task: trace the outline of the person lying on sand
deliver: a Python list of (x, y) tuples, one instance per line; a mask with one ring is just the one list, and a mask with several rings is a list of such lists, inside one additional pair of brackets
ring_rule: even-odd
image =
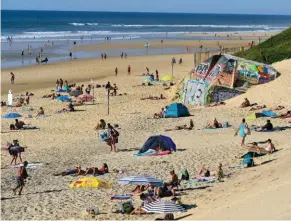
[(222, 127), (221, 124), (220, 125), (215, 117), (214, 120), (207, 125), (206, 128), (213, 128), (213, 129), (217, 128), (221, 128)]
[(20, 106), (24, 105), (24, 99), (22, 98), (18, 98), (15, 106), (18, 107), (22, 107)]
[(146, 99), (151, 100), (161, 100), (166, 99), (163, 95), (162, 93), (159, 97), (155, 96), (148, 95), (150, 96), (143, 98), (140, 99), (143, 100), (148, 100)]
[(250, 102), (246, 97), (244, 101), (239, 107), (242, 108), (249, 107), (250, 106)]
[(227, 103), (224, 102), (217, 102), (213, 103), (205, 106), (208, 107), (212, 107), (224, 105)]
[(255, 142), (250, 145), (245, 146), (250, 150), (258, 151), (258, 152), (262, 151), (263, 152), (267, 151), (270, 154), (276, 151), (276, 149), (271, 139), (268, 139), (267, 142), (266, 146), (264, 147), (257, 146), (259, 145)]
[(275, 107), (271, 107), (269, 110), (273, 111), (276, 110), (281, 110), (285, 108), (284, 106), (273, 106)]
[(45, 113), (43, 107), (40, 107), (39, 111), (37, 113), (36, 117), (43, 116), (44, 116)]
[(82, 167), (77, 167), (74, 169), (69, 169), (65, 171), (59, 173), (55, 173), (52, 175), (57, 176), (61, 176), (59, 175), (63, 176), (76, 174), (77, 176), (80, 175), (84, 175), (85, 173), (85, 171), (80, 168)]
[(205, 177), (216, 176), (217, 175), (217, 171), (210, 171), (203, 166), (198, 174), (199, 174), (200, 177)]
[(59, 94), (53, 93), (51, 94), (43, 95), (42, 98), (48, 98), (55, 99), (60, 96), (62, 95)]
[(188, 128), (186, 124), (181, 126), (176, 126), (175, 128), (171, 129), (165, 129), (165, 131), (169, 131), (180, 130), (192, 130), (194, 127), (194, 123), (192, 119), (190, 119), (190, 124)]
[(95, 128), (93, 129), (96, 130), (100, 130), (100, 129), (104, 130), (106, 127), (106, 123), (104, 119), (100, 119), (100, 120), (99, 124), (98, 122)]
[(84, 175), (91, 174), (93, 174), (93, 176), (98, 175), (102, 175), (109, 172), (108, 167), (109, 166), (105, 163), (104, 163), (102, 168), (98, 169), (97, 167), (86, 168), (86, 171)]
[(251, 107), (249, 111), (259, 110), (262, 109), (266, 108), (266, 105), (261, 105), (263, 106), (258, 105), (258, 106)]
[(281, 114), (275, 117), (271, 117), (274, 118), (279, 118), (283, 119), (286, 118), (290, 118), (291, 116), (291, 111), (287, 111), (285, 114)]

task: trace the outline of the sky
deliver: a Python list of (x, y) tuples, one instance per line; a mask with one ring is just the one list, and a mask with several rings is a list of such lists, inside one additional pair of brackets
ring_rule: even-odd
[(223, 13), (236, 14), (266, 14), (291, 15), (291, 0), (2, 0), (2, 9), (19, 10), (43, 10), (76, 11), (109, 11), (132, 12), (172, 12), (195, 13), (218, 13), (225, 14)]

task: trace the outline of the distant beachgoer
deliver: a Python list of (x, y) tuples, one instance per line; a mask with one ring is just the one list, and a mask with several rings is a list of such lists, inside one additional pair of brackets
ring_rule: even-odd
[(122, 59), (124, 54), (122, 51), (120, 55), (121, 57)]
[(262, 126), (261, 130), (272, 131), (273, 129), (273, 125), (270, 120), (267, 120), (266, 124), (263, 126)]
[(111, 153), (112, 151), (117, 152), (116, 149), (116, 143), (118, 143), (118, 139), (119, 135), (118, 131), (116, 130), (108, 123), (107, 126), (109, 131), (110, 137), (107, 143), (111, 148)]
[(10, 164), (12, 164), (14, 160), (15, 161), (15, 165), (16, 165), (18, 156), (20, 160), (20, 162), (22, 162), (21, 153), (24, 152), (24, 147), (21, 147), (19, 144), (18, 140), (13, 140), (13, 143), (8, 145), (8, 150), (10, 155), (12, 155), (12, 160)]
[(147, 74), (149, 74), (149, 69), (150, 68), (146, 67)]
[(132, 74), (131, 73), (131, 67), (132, 66), (128, 65), (128, 75)]
[(36, 56), (36, 65), (39, 65), (40, 63), (39, 58), (40, 57)]
[(154, 71), (156, 72), (156, 81), (159, 81), (159, 74), (158, 70)]
[(111, 85), (109, 81), (108, 81), (105, 87), (105, 88), (107, 91), (108, 93), (111, 89)]
[(21, 53), (22, 59), (24, 55), (24, 49), (22, 49)]
[(102, 52), (101, 54), (101, 58), (103, 61), (104, 56)]
[(250, 107), (248, 106), (250, 106), (250, 102), (246, 97), (244, 101), (240, 106), (240, 108)]
[(20, 189), (18, 194), (21, 195), (22, 190), (25, 185), (25, 179), (29, 178), (28, 177), (28, 174), (26, 168), (26, 167), (28, 164), (27, 160), (26, 162), (25, 160), (22, 167), (21, 165), (18, 169), (17, 183), (17, 185), (13, 190), (14, 194), (16, 194), (16, 191), (19, 187)]
[(11, 84), (14, 84), (15, 76), (13, 73), (13, 72), (10, 73), (11, 77)]
[(82, 167), (77, 167), (74, 169), (69, 169), (65, 171), (59, 173), (55, 173), (52, 175), (57, 176), (61, 176), (59, 175), (63, 176), (76, 174), (77, 176), (80, 175), (84, 175), (85, 173), (85, 171), (80, 168)]
[(235, 136), (239, 133), (240, 136), (242, 137), (241, 146), (245, 146), (245, 140), (246, 136), (250, 134), (250, 130), (246, 122), (245, 123), (245, 119), (242, 119), (242, 122), (237, 130), (235, 134)]
[(40, 107), (39, 111), (37, 113), (36, 117), (43, 116), (44, 116), (45, 113), (43, 107)]
[(258, 110), (266, 108), (266, 105), (262, 105), (262, 106), (259, 105), (251, 108), (250, 108), (249, 112), (250, 111)]
[(63, 87), (63, 81), (61, 77), (59, 83), (61, 90)]
[(124, 57), (126, 60), (127, 57), (127, 53), (124, 53)]
[(118, 74), (118, 68), (116, 66), (115, 71), (115, 76), (119, 75)]
[(104, 58), (106, 61), (107, 57), (107, 54), (105, 52), (104, 54)]
[(106, 127), (106, 123), (104, 119), (100, 119), (100, 122), (96, 124), (98, 125), (93, 129), (96, 130), (100, 130), (100, 129), (104, 130)]
[(69, 53), (70, 60), (72, 60), (72, 52)]

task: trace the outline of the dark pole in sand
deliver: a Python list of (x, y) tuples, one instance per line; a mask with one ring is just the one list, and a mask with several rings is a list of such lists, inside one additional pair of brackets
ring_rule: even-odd
[(110, 89), (108, 89), (107, 92), (107, 100), (108, 112), (108, 116), (109, 114), (109, 99), (110, 93)]
[(94, 103), (95, 96), (94, 93), (94, 80), (95, 79), (91, 78), (91, 85), (93, 92), (93, 105)]

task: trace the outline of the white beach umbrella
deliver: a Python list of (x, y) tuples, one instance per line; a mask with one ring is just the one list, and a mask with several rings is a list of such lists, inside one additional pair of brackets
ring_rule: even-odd
[(154, 178), (150, 176), (144, 175), (137, 175), (139, 176), (134, 176), (124, 177), (118, 180), (118, 183), (121, 184), (131, 184), (142, 185), (151, 184), (156, 185), (164, 183), (161, 180)]
[(159, 200), (161, 201), (156, 201), (145, 205), (142, 209), (148, 213), (154, 213), (165, 214), (169, 214), (178, 212), (182, 212), (186, 210), (181, 206), (171, 201), (163, 200)]

